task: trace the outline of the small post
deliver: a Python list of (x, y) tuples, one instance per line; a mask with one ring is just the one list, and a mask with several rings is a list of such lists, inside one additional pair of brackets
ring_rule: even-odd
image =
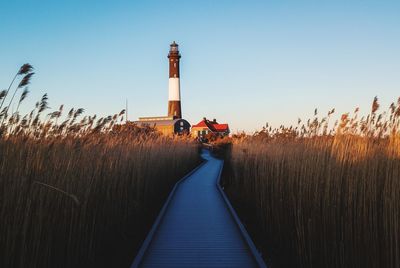
[(125, 120), (127, 124), (128, 120), (128, 100), (126, 97), (126, 120)]

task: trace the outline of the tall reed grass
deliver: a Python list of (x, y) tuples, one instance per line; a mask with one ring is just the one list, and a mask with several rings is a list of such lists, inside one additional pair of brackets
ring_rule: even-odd
[(263, 254), (271, 267), (400, 267), (400, 137), (399, 133), (400, 109), (400, 102), (391, 105), (389, 111), (378, 114), (379, 103), (375, 98), (370, 114), (362, 118), (358, 118), (358, 108), (353, 115), (344, 114), (331, 130), (328, 121), (334, 110), (330, 111), (327, 117), (318, 120), (317, 110), (314, 118), (303, 125), (299, 119), (299, 126), (274, 129), (267, 126), (253, 136), (240, 135), (234, 138), (230, 155), (227, 160), (230, 168), (225, 172), (223, 183), (228, 194)]
[[(63, 105), (56, 111), (48, 112), (47, 95), (44, 95), (29, 114), (20, 117), (18, 110), (9, 114), (9, 105), (3, 108), (0, 118), (1, 122), (0, 135), (0, 267), (129, 267), (165, 199), (175, 182), (196, 166), (200, 162), (197, 150), (197, 145), (188, 139), (177, 137), (165, 137), (150, 128), (140, 128), (132, 124), (119, 124), (123, 121), (124, 111), (114, 115), (97, 119), (96, 115), (82, 117), (84, 109), (72, 109), (63, 116)], [(11, 85), (8, 90), (1, 93), (3, 103), (12, 103), (4, 100), (10, 91)], [(33, 69), (22, 66), (19, 73), (29, 73)], [(21, 94), (20, 103), (26, 96), (27, 92), (26, 88)], [(16, 89), (27, 83), (21, 81)], [(15, 79), (24, 74), (17, 74)]]

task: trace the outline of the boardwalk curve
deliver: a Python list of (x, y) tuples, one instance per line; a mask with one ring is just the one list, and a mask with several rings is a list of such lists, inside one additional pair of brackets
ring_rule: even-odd
[(223, 165), (223, 161), (215, 158), (207, 151), (203, 151), (202, 156), (206, 161), (178, 183), (174, 188), (148, 236), (142, 246), (131, 267), (186, 267), (244, 267), (248, 268), (255, 267), (265, 267), (265, 264), (257, 252), (250, 238), (234, 212), (218, 183)]

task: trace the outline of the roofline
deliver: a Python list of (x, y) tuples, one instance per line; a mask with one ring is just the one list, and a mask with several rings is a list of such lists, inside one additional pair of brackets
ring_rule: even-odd
[(139, 117), (139, 120), (137, 121), (154, 121), (169, 120), (173, 120), (178, 118), (174, 118), (174, 116), (151, 116), (149, 117)]

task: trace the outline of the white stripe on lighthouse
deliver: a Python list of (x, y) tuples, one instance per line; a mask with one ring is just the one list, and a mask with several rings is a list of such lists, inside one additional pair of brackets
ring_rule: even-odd
[(179, 78), (169, 78), (169, 101), (180, 101), (180, 83)]

